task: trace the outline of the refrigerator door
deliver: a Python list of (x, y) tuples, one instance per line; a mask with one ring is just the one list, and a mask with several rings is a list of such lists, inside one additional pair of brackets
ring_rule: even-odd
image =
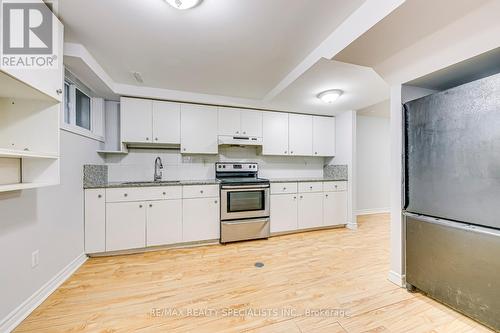
[(419, 289), (431, 297), (483, 323), (496, 330), (500, 330), (500, 231), (492, 229), (432, 218), (406, 213), (406, 279), (407, 283)]
[(492, 227), (500, 229), (500, 216), (497, 211), (500, 204), (500, 75), (495, 75), (419, 99), (405, 104), (405, 200), (406, 210), (410, 212)]

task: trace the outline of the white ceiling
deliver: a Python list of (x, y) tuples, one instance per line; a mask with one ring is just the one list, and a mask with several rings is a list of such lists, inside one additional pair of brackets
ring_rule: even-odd
[[(270, 102), (270, 104), (273, 108), (298, 112), (321, 114), (333, 114), (347, 110), (357, 110), (380, 102), (389, 98), (389, 87), (381, 77), (371, 68), (344, 63), (325, 59), (321, 59), (312, 67), (301, 76)], [(345, 92), (335, 103), (329, 104), (324, 103), (316, 97), (320, 92), (331, 89), (340, 89)]]
[[(470, 40), (468, 48), (481, 52), (474, 42), (480, 43), (482, 39), (489, 39), (484, 33), (494, 33), (495, 23), (498, 27), (498, 11), (500, 4), (498, 0), (408, 0), (400, 6), (334, 57), (334, 60), (372, 67), (387, 81), (391, 81), (391, 75), (398, 71), (405, 71), (401, 68), (410, 68), (416, 63), (419, 68), (432, 67), (443, 68), (441, 62), (446, 62), (453, 57), (445, 52), (461, 54), (467, 53), (459, 48), (460, 43), (466, 44)], [(493, 38), (490, 44), (494, 44), (499, 38)], [(427, 60), (430, 64), (424, 63)]]
[(59, 13), (65, 25), (67, 42), (82, 43), (114, 81), (121, 84), (139, 85), (131, 75), (131, 71), (141, 72), (144, 81), (143, 86), (208, 94), (257, 99), (261, 99), (289, 72), (362, 4), (363, 0), (205, 0), (200, 6), (188, 11), (176, 11), (162, 0), (60, 0)]

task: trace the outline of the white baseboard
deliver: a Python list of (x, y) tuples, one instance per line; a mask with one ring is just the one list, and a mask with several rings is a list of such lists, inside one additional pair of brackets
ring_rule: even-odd
[(394, 271), (390, 271), (389, 273), (388, 280), (393, 283), (399, 286), (400, 287), (404, 287), (406, 286), (405, 275), (402, 275), (395, 272)]
[(366, 215), (377, 214), (386, 213), (390, 213), (390, 208), (377, 208), (373, 209), (364, 209), (358, 210), (356, 211), (356, 215)]
[(357, 230), (358, 228), (358, 224), (356, 223), (350, 223), (350, 222), (346, 224), (346, 227), (349, 229), (353, 230)]
[(20, 305), (0, 321), (0, 332), (11, 332), (34, 310), (63, 283), (89, 258), (83, 253), (76, 258), (39, 289)]

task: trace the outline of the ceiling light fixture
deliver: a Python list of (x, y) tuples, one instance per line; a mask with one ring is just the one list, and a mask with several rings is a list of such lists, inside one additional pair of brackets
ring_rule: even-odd
[(330, 104), (334, 103), (343, 93), (343, 91), (339, 89), (332, 89), (334, 90), (330, 90), (324, 91), (317, 95), (317, 99), (318, 98), (324, 102)]
[(186, 10), (195, 7), (200, 4), (202, 0), (165, 0), (168, 4), (177, 9), (182, 10)]

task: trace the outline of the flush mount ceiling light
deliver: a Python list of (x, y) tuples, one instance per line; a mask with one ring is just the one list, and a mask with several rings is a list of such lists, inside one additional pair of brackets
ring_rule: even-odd
[(184, 10), (192, 8), (200, 4), (202, 0), (165, 0), (168, 4), (175, 8), (180, 10)]
[(324, 91), (317, 95), (318, 98), (324, 102), (330, 104), (334, 103), (343, 93), (343, 91), (339, 89), (332, 89), (334, 90), (330, 90)]

